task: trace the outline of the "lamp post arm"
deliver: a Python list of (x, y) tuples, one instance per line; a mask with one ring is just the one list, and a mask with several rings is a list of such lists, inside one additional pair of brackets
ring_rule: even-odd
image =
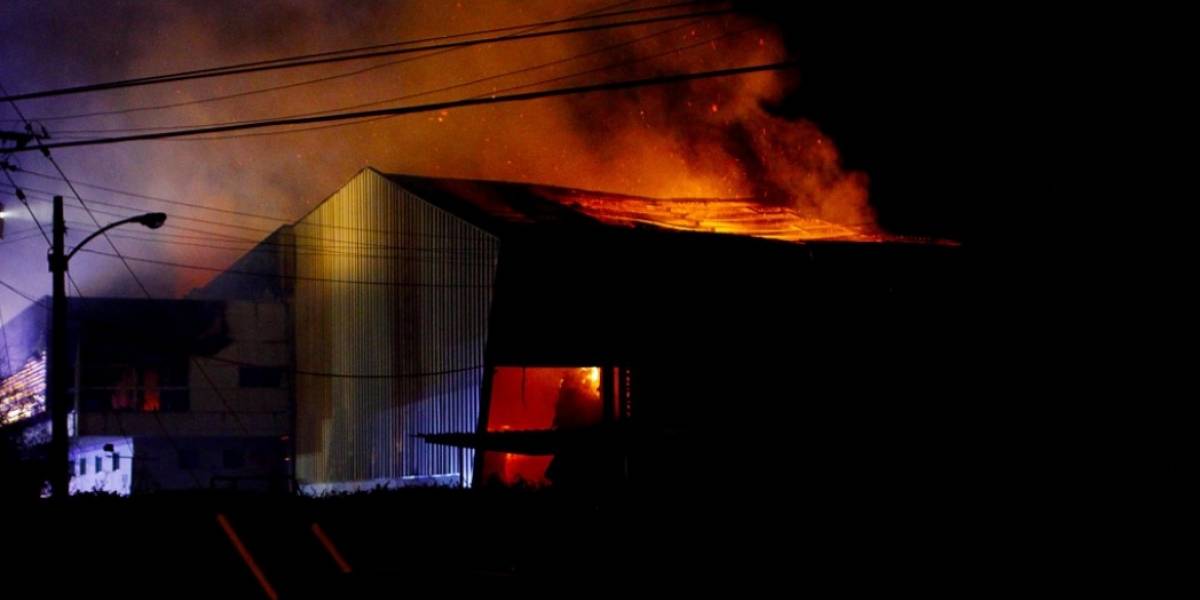
[(67, 254), (64, 262), (69, 262), (72, 257), (84, 246), (93, 239), (109, 230), (124, 224), (133, 222), (137, 222), (140, 216), (136, 216), (111, 223), (94, 232), (85, 238), (78, 244)]

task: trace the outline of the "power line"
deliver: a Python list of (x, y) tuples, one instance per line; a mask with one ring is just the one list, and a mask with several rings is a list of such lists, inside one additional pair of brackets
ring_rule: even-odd
[[(322, 114), (426, 96), (499, 78), (563, 63), (625, 46), (691, 26), (699, 21), (691, 21), (650, 35), (570, 57), (472, 81), (421, 92), (394, 97), (384, 100), (345, 106), (339, 108), (288, 115), (287, 117), (297, 117)], [(586, 75), (644, 62), (703, 46), (724, 38), (739, 35), (757, 30), (762, 27), (753, 27), (734, 32), (725, 32), (698, 42), (670, 49), (666, 51), (551, 78), (514, 86), (492, 90), (471, 98), (484, 98), (499, 93), (505, 93), (576, 78)], [(282, 135), (366, 124), (394, 118), (394, 114), (339, 123), (266, 132), (177, 138), (168, 141), (208, 141)], [(96, 133), (142, 131), (172, 129), (165, 127), (148, 127), (144, 128), (126, 128), (103, 130), (90, 130)], [(253, 120), (241, 120), (206, 124), (205, 126), (231, 125), (253, 122)], [(66, 132), (69, 138), (76, 139), (70, 134), (86, 132), (79, 130)]]
[(14, 237), (19, 237), (23, 235), (37, 233), (38, 231), (36, 227), (30, 227), (21, 229), (5, 228), (4, 237), (0, 238), (0, 243), (11, 241)]
[(0, 280), (0, 286), (2, 286), (21, 297), (35, 304), (47, 309), (49, 308), (39, 300), (25, 293), (13, 286), (2, 280)]
[[(368, 228), (329, 224), (295, 223), (290, 219), (281, 217), (271, 217), (283, 224), (290, 225), (294, 228), (310, 228), (320, 230), (341, 230), (368, 233), (391, 234), (397, 231), (392, 229)], [(220, 221), (214, 221), (180, 215), (172, 215), (172, 220), (180, 220), (250, 231), (258, 233), (274, 233), (278, 228), (265, 228), (241, 225)], [(122, 218), (128, 217), (132, 213), (144, 212), (146, 208), (127, 204), (90, 200), (88, 204), (96, 204), (130, 211), (130, 213), (118, 213), (92, 208), (93, 213)], [(66, 199), (78, 200), (77, 197), (52, 191), (22, 186), (16, 189), (27, 191), (33, 196), (27, 198), (41, 202), (50, 202), (54, 196), (62, 196)], [(467, 239), (457, 235), (413, 232), (408, 235), (459, 240)], [(166, 226), (216, 235), (226, 235), (219, 233), (167, 224)], [(320, 240), (324, 242), (336, 242), (328, 238), (309, 236), (302, 234), (293, 234), (299, 238)], [(0, 194), (17, 195), (7, 190), (0, 189)], [(76, 209), (82, 208), (68, 203), (65, 208)], [(356, 243), (374, 245), (369, 242), (354, 242), (346, 241), (343, 243)], [(257, 242), (245, 238), (236, 239)]]
[(7, 169), (0, 169), (4, 171), (9, 184), (15, 189), (13, 196), (19, 200), (27, 209), (30, 215), (48, 246), (51, 245), (50, 239), (39, 220), (32, 210), (22, 189), (16, 183)]
[(5, 240), (0, 240), (0, 244), (13, 244), (38, 239), (38, 230), (35, 228), (30, 228), (10, 236), (6, 236)]
[[(576, 60), (634, 44), (688, 27), (699, 21), (695, 20), (631, 40), (557, 60), (500, 74), (422, 92), (390, 98), (379, 101), (354, 105), (328, 110), (294, 114), (289, 116), (306, 116), (409, 99), (469, 86), (500, 78), (532, 71)], [(84, 182), (75, 182), (79, 185), (127, 196), (200, 209), (281, 222), (290, 222), (289, 219), (266, 215), (212, 207), (155, 196)], [(4, 163), (7, 169), (54, 181), (62, 181), (59, 177)], [(557, 80), (544, 80), (515, 88), (508, 88), (504, 91), (537, 85)], [(612, 67), (611, 65), (600, 69), (595, 69), (571, 75), (577, 76)], [(16, 185), (9, 175), (9, 180), (15, 189)], [(25, 188), (46, 194), (50, 192)], [(690, 46), (678, 49), (678, 51), (687, 50)], [(615, 66), (621, 66), (628, 63), (621, 63)]]
[[(232, 409), (227, 400), (218, 388), (203, 366), (192, 356), (192, 364), (196, 365), (201, 374), (209, 384), (214, 392), (245, 434), (249, 437), (249, 430), (245, 425), (236, 411)], [(132, 268), (128, 260), (120, 251), (110, 237), (107, 231), (101, 234), (115, 253), (110, 255), (119, 258), (135, 282), (147, 298), (154, 298), (141, 279)], [(49, 153), (44, 151), (45, 157), (49, 160), (78, 201), (97, 227), (101, 227), (98, 221), (86, 205), (61, 168)], [(168, 441), (177, 452), (180, 448), (155, 412), (157, 421)], [(194, 470), (188, 470), (198, 488), (201, 481), (195, 475)], [(94, 252), (84, 249), (85, 252)]]
[[(339, 240), (327, 237), (307, 235), (301, 233), (291, 232), (290, 236), (296, 239), (317, 241), (324, 245), (345, 245), (356, 247), (391, 249), (397, 247), (386, 244), (357, 240)], [(235, 236), (220, 232), (183, 226), (168, 222), (164, 227), (203, 234), (209, 239), (215, 238), (252, 244), (266, 243), (268, 241)], [(190, 221), (259, 233), (272, 234), (279, 230), (237, 225), (228, 223), (173, 215), (172, 220)], [(292, 225), (293, 229), (301, 227), (310, 227), (318, 230), (331, 229), (382, 234), (398, 233), (396, 230), (360, 228), (345, 226), (298, 223)], [(434, 238), (472, 241), (467, 238), (446, 234), (423, 233), (413, 232), (406, 235)], [(90, 204), (99, 204), (128, 210), (132, 213), (143, 212), (143, 208), (92, 200)], [(91, 209), (92, 213), (118, 218), (126, 218), (131, 214), (107, 211), (100, 209)], [(29, 197), (39, 202), (51, 202), (52, 192), (37, 190), (30, 190), (30, 194), (35, 193), (46, 197)], [(82, 207), (69, 204), (65, 208), (82, 211)], [(482, 251), (478, 250), (462, 249), (461, 252)], [(0, 190), (0, 194), (10, 194), (5, 190)], [(85, 228), (93, 225), (82, 223)], [(78, 221), (69, 224), (82, 225)], [(73, 198), (64, 194), (64, 198)]]
[[(172, 218), (187, 221), (263, 233), (271, 233), (276, 229), (270, 229), (230, 223), (180, 215), (172, 215)], [(89, 200), (89, 204), (118, 208), (135, 212), (141, 211), (144, 209), (124, 204), (114, 203), (95, 200)], [(50, 191), (27, 187), (23, 189), (32, 193), (36, 193), (48, 196), (61, 195)], [(94, 211), (98, 214), (105, 214), (111, 216), (125, 217), (129, 215), (100, 211)], [(74, 200), (81, 201), (77, 196), (65, 196)], [(287, 219), (278, 219), (285, 221)]]
[[(476, 365), (467, 367), (435, 371), (429, 371), (392, 374), (351, 374), (302, 370), (297, 370), (294, 372), (300, 375), (329, 378), (368, 379), (400, 379), (419, 378), (453, 374), (482, 369), (485, 365)], [(271, 368), (271, 365), (263, 365), (230, 359), (214, 357), (205, 357), (206, 359), (238, 366)]]
[[(261, 233), (271, 233), (270, 229), (257, 228), (242, 226), (235, 226), (232, 224), (203, 220), (196, 218), (185, 217), (179, 216), (184, 220), (188, 220), (211, 224), (215, 224), (219, 227), (230, 227), (250, 230)], [(717, 38), (724, 37), (728, 35), (741, 35), (743, 31), (730, 32), (699, 42), (689, 45), (691, 46), (668, 50), (668, 52), (663, 54), (668, 54), (676, 52), (682, 52), (687, 49), (709, 43), (713, 41)], [(616, 64), (608, 65), (585, 72), (573, 73), (562, 78), (577, 77), (587, 73), (614, 67), (627, 65), (632, 62), (654, 58), (656, 56), (647, 56), (647, 58), (637, 59), (631, 61), (619, 62)], [(219, 234), (215, 232), (208, 232), (202, 229), (192, 229), (207, 235), (217, 235), (232, 241), (246, 242), (246, 244), (258, 244), (257, 240), (250, 240), (238, 238), (231, 236)], [(337, 241), (324, 238), (311, 238), (326, 242), (333, 242), (337, 245)], [(100, 203), (116, 206), (120, 208), (127, 208), (127, 206), (118, 204)], [(126, 215), (116, 214), (109, 214), (114, 216), (123, 217)], [(235, 248), (222, 248), (222, 250), (235, 250)], [(41, 191), (37, 192), (49, 194), (51, 192)], [(297, 235), (301, 238), (305, 238), (305, 235)], [(94, 203), (98, 203), (98, 200), (94, 200)], [(133, 240), (138, 238), (129, 238)], [(145, 241), (152, 241), (150, 240), (142, 240)]]
[[(76, 186), (87, 187), (115, 194), (193, 208), (241, 216), (277, 221), (286, 222), (290, 219), (258, 213), (206, 206), (202, 204), (186, 202), (162, 197), (149, 195), (76, 180)], [(24, 168), (12, 166), (11, 170), (37, 177), (54, 181), (61, 181), (59, 177)]]
[[(46, 242), (48, 247), (52, 246), (50, 238), (46, 233), (44, 228), (28, 203), (20, 187), (17, 186), (7, 168), (3, 168), (7, 179), (15, 190), (15, 195), (25, 206), (35, 224)], [(24, 122), (26, 130), (33, 136), (33, 129), (31, 124), (25, 117), (18, 104), (10, 99), (9, 103), (15, 112)], [(77, 296), (82, 296), (79, 287), (70, 273), (67, 273), (67, 279), (75, 290)], [(7, 95), (7, 90), (0, 82), (0, 93)], [(48, 158), (49, 152), (43, 150), (43, 154)], [(6, 167), (11, 164), (7, 161), (2, 161)]]
[(492, 284), (453, 284), (374, 281), (351, 280), (332, 278), (323, 278), (237, 270), (137, 257), (127, 256), (122, 257), (111, 253), (86, 249), (81, 249), (82, 253), (119, 258), (123, 258), (127, 260), (163, 266), (215, 272), (226, 274), (242, 275), (267, 278), (274, 278), (303, 281), (360, 285), (373, 285), (404, 288), (466, 289), (490, 288)]
[[(261, 245), (307, 248), (324, 248), (328, 246), (433, 252), (452, 252), (464, 254), (486, 252), (485, 248), (462, 248), (459, 242), (452, 246), (439, 247), (435, 246), (409, 247), (395, 246), (390, 244), (357, 240), (340, 240), (335, 238), (291, 232), (286, 235), (297, 240), (308, 240), (318, 243), (306, 246), (301, 244), (272, 242), (268, 239), (257, 239), (241, 237), (220, 232), (168, 223), (163, 226), (170, 229), (202, 234), (201, 236), (192, 236), (180, 234), (168, 234), (172, 237), (180, 237), (189, 239), (212, 240), (235, 243), (244, 243), (252, 246)], [(470, 241), (469, 239), (449, 235), (425, 234), (421, 237)], [(125, 219), (129, 214), (93, 209), (94, 213)], [(370, 233), (386, 234), (401, 233), (395, 230), (359, 229)], [(68, 224), (86, 227), (93, 225), (69, 220)], [(341, 228), (336, 226), (311, 225), (314, 229)], [(31, 199), (41, 202), (51, 202), (47, 199), (35, 197)], [(67, 209), (80, 210), (76, 205), (66, 205)], [(272, 234), (277, 230), (253, 230)], [(404, 235), (420, 235), (416, 232), (405, 232)], [(292, 225), (293, 229), (307, 224)], [(172, 215), (172, 219), (187, 219)], [(229, 226), (228, 224), (214, 223), (220, 226)]]
[[(305, 117), (267, 120), (250, 123), (213, 127), (190, 128), (172, 131), (41, 144), (39, 148), (50, 149), (89, 146), (164, 139), (250, 129), (335, 121), (381, 116), (395, 116), (476, 106), (498, 104), (607, 91), (613, 91), (671, 84), (704, 79), (728, 77), (760, 72), (784, 70), (799, 66), (795, 60), (716, 70), (658, 76), (648, 78), (610, 82), (483, 98), (472, 98), (419, 105)], [(36, 148), (14, 149), (18, 152), (30, 151)]]
[(720, 9), (673, 15), (668, 15), (566, 28), (549, 31), (536, 31), (511, 35), (456, 41), (417, 47), (408, 47), (310, 59), (281, 63), (228, 69), (214, 72), (187, 73), (116, 81), (12, 95), (7, 95), (0, 100), (14, 101), (58, 96), (212, 77), (234, 75), (323, 64), (453, 48), (460, 48), (488, 44), (517, 41), (637, 26), (681, 19), (716, 16), (733, 13), (733, 9)]
[[(459, 48), (455, 48), (444, 51), (437, 51), (424, 55), (396, 61), (392, 61), (336, 75), (267, 87), (230, 94), (220, 95), (180, 102), (95, 112), (31, 118), (35, 121), (48, 121), (71, 120), (90, 117), (114, 115), (182, 107), (271, 92), (348, 77), (375, 70), (441, 55)], [(655, 12), (690, 5), (694, 5), (694, 1), (623, 11), (606, 12), (633, 3), (637, 0), (632, 0), (589, 11), (564, 19), (553, 21), (517, 26), (512, 26), (418, 40), (422, 42), (515, 30), (519, 31), (534, 30), (561, 23), (588, 19), (603, 18), (646, 12)], [(388, 47), (393, 45), (419, 43), (417, 41), (363, 47), (350, 50), (312, 54), (299, 57), (307, 58)], [(280, 62), (286, 59), (276, 59), (272, 61), (261, 61), (257, 63), (245, 63), (235, 66), (249, 66), (271, 62)]]
[[(378, 249), (396, 252), (395, 254), (370, 254), (348, 250), (341, 250), (335, 245), (331, 249), (321, 246), (270, 242), (266, 240), (259, 242), (247, 241), (241, 246), (220, 246), (213, 243), (238, 243), (234, 240), (226, 240), (207, 237), (170, 234), (148, 237), (113, 233), (113, 238), (161, 244), (199, 247), (217, 250), (234, 251), (246, 254), (257, 251), (261, 247), (278, 247), (295, 250), (297, 255), (312, 256), (333, 256), (355, 258), (404, 260), (435, 260), (455, 262), (461, 264), (473, 264), (487, 262), (483, 251), (460, 250), (448, 248), (428, 248), (379, 245)], [(186, 242), (181, 240), (202, 240), (206, 243)]]
[[(390, 244), (367, 244), (349, 241), (342, 241), (325, 238), (305, 237), (301, 235), (300, 239), (319, 240), (319, 244), (301, 244), (289, 242), (276, 242), (266, 239), (261, 241), (213, 233), (206, 235), (162, 234), (155, 237), (189, 240), (195, 240), (233, 244), (244, 244), (246, 250), (253, 250), (260, 246), (290, 249), (326, 251), (333, 250), (372, 249), (403, 252), (473, 256), (489, 252), (484, 248), (477, 249), (446, 247), (399, 246)], [(149, 238), (132, 237), (128, 234), (114, 234), (114, 237), (130, 237), (130, 239), (147, 239)], [(189, 231), (204, 231), (175, 226), (174, 228)], [(350, 254), (348, 251), (341, 254)]]
[[(558, 60), (472, 81), (390, 99), (388, 101), (411, 98), (474, 84), (497, 78), (563, 63), (636, 43), (690, 26), (698, 21), (692, 21), (625, 42)], [(685, 46), (672, 49), (665, 52), (607, 65), (559, 77), (499, 90), (504, 92), (527, 88), (546, 83), (577, 77), (596, 72), (645, 61), (708, 44), (718, 39), (732, 35), (739, 35), (756, 28), (735, 32), (728, 32)], [(185, 202), (92, 184), (79, 182), (79, 184), (119, 194), (177, 205), (212, 211), (290, 223), (289, 219), (235, 210), (210, 207), (194, 203)], [(270, 233), (272, 230), (215, 222), (176, 214), (175, 218), (185, 220), (243, 229), (258, 232)], [(58, 177), (10, 165), (9, 170), (14, 170), (50, 180), (61, 181)], [(119, 204), (107, 203), (93, 200), (92, 203), (137, 210), (142, 209)], [(30, 188), (25, 188), (50, 196), (52, 192)], [(316, 226), (326, 228), (360, 229), (341, 226)], [(367, 103), (362, 106), (376, 103)], [(329, 111), (316, 111), (320, 113)], [(337, 124), (342, 126), (347, 124)]]
[[(97, 214), (123, 218), (130, 215), (97, 209), (92, 210)], [(26, 195), (26, 200), (31, 199), (36, 201), (50, 203), (54, 201), (49, 197), (34, 197), (30, 198)], [(73, 204), (64, 204), (64, 208), (76, 210), (83, 210), (83, 207)], [(7, 190), (0, 190), (0, 194), (2, 194), (19, 197)], [(32, 211), (30, 213), (36, 220), (36, 217)], [(64, 199), (69, 198), (65, 195), (63, 195)], [(35, 192), (39, 194), (43, 194), (43, 192)], [(85, 226), (93, 226), (84, 223)]]
[[(52, 165), (62, 178), (64, 182), (74, 195), (76, 200), (91, 219), (99, 230), (103, 227), (84, 201), (73, 185), (69, 180), (62, 169), (48, 151), (43, 151), (44, 156)], [(131, 267), (121, 254), (115, 243), (111, 239), (107, 231), (102, 231), (101, 235), (110, 246), (114, 252), (122, 261), (126, 268), (134, 277), (135, 281), (147, 297), (151, 296), (148, 290), (145, 286), (133, 271)]]
[[(51, 155), (48, 149), (41, 147), (41, 139), (34, 137), (39, 149), (48, 161), (50, 162), (94, 223), (100, 228), (99, 222), (88, 208), (63, 171)], [(233, 411), (225, 397), (216, 387), (215, 383), (199, 363), (193, 357), (192, 361), (212, 387), (214, 392), (245, 433), (249, 436), (249, 431), (242, 422), (236, 411)], [(147, 298), (153, 298), (147, 288), (105, 231), (102, 235), (113, 249), (115, 253)], [(178, 451), (178, 445), (162, 422), (161, 417), (154, 411), (156, 421), (162, 430), (168, 442)], [(9, 103), (21, 119), (25, 118), (16, 101), (10, 99)], [(189, 474), (197, 486), (200, 487), (200, 480), (196, 476), (193, 469), (189, 469)], [(32, 132), (32, 124), (26, 120), (25, 124), (26, 130)], [(80, 290), (76, 284), (76, 294), (82, 297)], [(0, 92), (7, 93), (1, 85)]]
[[(391, 97), (379, 100), (321, 110), (289, 114), (279, 118), (299, 117), (332, 113), (340, 111), (379, 105), (423, 97), (471, 86), (567, 63), (632, 45), (698, 24), (702, 19), (696, 19), (655, 32), (647, 35), (551, 61), (459, 83), (414, 93)], [(55, 130), (54, 134), (72, 136), (79, 134), (96, 135), (94, 134), (171, 130), (182, 126), (155, 126), (153, 127), (140, 127), (97, 129)], [(254, 122), (254, 119), (238, 120), (190, 125), (187, 127), (206, 127)], [(414, 60), (435, 55), (431, 54), (408, 60)], [(655, 57), (646, 57), (638, 60), (647, 60)], [(397, 64), (406, 61), (398, 61), (387, 65)], [(547, 82), (541, 80), (538, 84)], [(517, 88), (507, 88), (503, 91)]]
[[(98, 228), (100, 224), (78, 193), (61, 168), (46, 149), (41, 150), (45, 157), (56, 169), (63, 181), (76, 196), (76, 199)], [(109, 236), (106, 231), (102, 235), (112, 248), (147, 297), (150, 297), (149, 291), (137, 276)], [(179, 445), (167, 429), (160, 416), (155, 412), (155, 420), (162, 431), (167, 441), (178, 454)], [(194, 469), (187, 469), (188, 473), (197, 488), (201, 487), (200, 479), (196, 475)], [(117, 422), (124, 438), (128, 436), (118, 414)], [(9, 100), (10, 104), (18, 113), (23, 118), (15, 101)], [(75, 287), (77, 296), (83, 296), (72, 278), (71, 283)], [(26, 128), (31, 131), (32, 125), (26, 121)], [(221, 398), (220, 392), (214, 387), (214, 392)], [(240, 423), (240, 419), (234, 414), (235, 419)], [(66, 277), (71, 278), (69, 272)], [(32, 209), (29, 210), (32, 216)]]
[[(195, 229), (173, 226), (174, 229), (205, 233), (203, 236), (179, 234), (163, 234), (158, 237), (208, 242), (207, 246), (211, 247), (212, 242), (231, 244), (245, 244), (244, 251), (249, 252), (264, 248), (275, 247), (287, 249), (310, 250), (322, 253), (335, 253), (342, 256), (367, 256), (357, 250), (372, 250), (401, 253), (412, 253), (430, 255), (446, 255), (453, 258), (469, 259), (485, 255), (488, 249), (464, 249), (449, 247), (424, 247), (402, 246), (380, 243), (373, 244), (331, 240), (323, 238), (300, 238), (322, 242), (307, 244), (301, 243), (275, 242), (268, 240), (259, 241), (233, 236), (224, 236)], [(125, 234), (120, 234), (131, 239), (151, 241), (145, 238), (138, 238)]]
[[(488, 29), (380, 44), (258, 61), (135, 78), (122, 81), (131, 82), (156, 83), (166, 78), (190, 75), (219, 75), (232, 69), (287, 63), (294, 61), (425, 43), (524, 29), (536, 29), (563, 23), (649, 12), (655, 12), (688, 5), (693, 5), (695, 1), (621, 11), (612, 10), (637, 2), (629, 0), (558, 20)], [(172, 104), (132, 108), (120, 110), (37, 117), (30, 119), (37, 121), (65, 120), (183, 106), (241, 96), (246, 93), (227, 95)], [(293, 84), (286, 86), (263, 88), (248, 93), (257, 93), (282, 89)], [(358, 74), (354, 72), (342, 75)]]
[[(181, 216), (180, 219), (189, 220), (221, 226), (248, 230), (258, 232), (271, 233), (273, 230), (244, 226), (235, 225), (201, 219), (190, 218)], [(258, 243), (254, 240), (248, 240), (241, 238), (237, 238), (203, 230), (195, 230), (209, 235), (225, 237), (235, 241), (250, 243)], [(670, 51), (673, 52), (685, 50), (690, 47), (709, 43), (712, 40), (706, 40), (687, 47), (681, 48)], [(626, 61), (626, 63), (616, 63), (616, 65), (609, 65), (600, 68), (602, 69), (625, 64), (632, 61)], [(309, 238), (316, 239), (324, 243), (333, 241), (326, 238)], [(104, 213), (101, 211), (96, 211), (105, 214), (110, 214), (114, 216), (121, 217), (127, 216), (117, 213)], [(123, 208), (129, 208), (125, 206), (107, 203), (100, 203)], [(586, 73), (577, 73), (566, 77), (578, 76)], [(51, 192), (39, 191), (39, 193), (49, 194)], [(298, 237), (306, 237), (299, 234)], [(740, 34), (744, 32), (736, 32)], [(723, 34), (721, 37), (728, 34)]]
[[(24, 205), (28, 212), (42, 238), (46, 241), (48, 248), (51, 244), (50, 239), (40, 221), (34, 212), (21, 188), (17, 187), (6, 170), (5, 172), (10, 184), (14, 185), (15, 191), (14, 196)], [(68, 273), (68, 280), (74, 288), (77, 295), (81, 295), (79, 288), (72, 276)], [(4, 89), (1, 83), (0, 85), (0, 90)], [(22, 240), (9, 240), (12, 241), (24, 241)], [(16, 107), (14, 102), (13, 106)]]
[[(428, 256), (405, 254), (372, 254), (350, 251), (335, 251), (325, 250), (312, 246), (296, 246), (295, 254), (299, 256), (318, 256), (405, 261), (434, 261), (461, 264), (483, 264), (487, 262), (486, 257), (458, 256)], [(153, 237), (136, 236), (125, 234), (114, 234), (113, 238), (150, 243), (177, 246), (186, 246), (241, 253), (247, 255), (258, 250), (257, 245), (248, 246), (224, 246), (216, 244), (211, 241), (203, 243), (191, 241), (180, 241), (179, 236), (165, 235), (160, 237), (169, 239), (160, 239)], [(445, 252), (445, 254), (456, 254), (453, 252)]]
[(350, 119), (345, 122), (340, 122), (274, 131), (206, 136), (172, 138), (161, 141), (182, 142), (211, 141), (252, 138), (283, 135), (363, 125), (395, 118), (394, 114), (369, 118)]
[[(509, 74), (513, 74), (535, 70), (535, 68), (539, 68), (581, 58), (584, 56), (595, 54), (641, 41), (647, 38), (666, 34), (668, 32), (680, 29), (684, 26), (688, 26), (697, 22), (697, 20), (687, 23), (647, 36), (641, 37), (633, 41), (616, 44), (612, 46), (577, 55), (567, 59), (549, 62), (545, 64), (528, 67), (498, 76), (489, 77), (475, 80), (475, 82), (469, 82), (461, 84), (448, 86), (446, 89), (450, 89), (461, 88), (461, 86), (482, 82)], [(129, 196), (158, 200), (160, 202), (192, 206), (195, 208), (232, 212), (236, 214), (251, 216), (262, 218), (272, 218), (270, 220), (287, 221), (277, 217), (271, 217), (263, 215), (254, 215), (244, 211), (236, 211), (220, 209), (213, 209), (206, 206), (189, 203), (184, 203), (171, 199), (145, 196), (145, 194), (140, 194), (118, 190), (109, 187), (90, 185), (105, 191), (111, 191), (115, 193), (125, 193)], [(261, 233), (271, 233), (270, 229), (254, 228), (225, 223), (202, 220), (199, 218), (180, 216), (175, 216), (181, 220), (192, 221), (213, 224), (217, 226), (238, 228), (250, 230)], [(57, 180), (65, 180), (60, 178), (55, 178), (51, 175), (34, 172), (24, 169), (9, 167), (13, 170), (22, 170), (22, 172), (33, 174), (42, 178)], [(92, 204), (97, 204), (115, 206), (115, 208), (129, 208), (132, 210), (140, 210), (140, 208), (130, 208), (130, 206), (118, 204), (100, 202), (100, 200), (92, 200)], [(110, 212), (98, 211), (100, 214), (104, 214), (116, 216), (125, 216)], [(430, 90), (421, 94), (409, 96), (417, 96), (428, 94), (439, 90)], [(38, 190), (37, 192), (43, 193), (50, 197), (51, 192)], [(13, 187), (19, 189), (10, 177)], [(88, 209), (88, 206), (83, 206), (84, 210)]]
[(761, 28), (761, 25), (736, 31), (727, 31), (711, 37), (686, 45), (677, 47), (661, 52), (642, 56), (560, 76), (520, 85), (494, 90), (487, 94), (480, 94), (474, 98), (482, 98), (493, 94), (506, 93), (538, 86), (572, 79), (596, 73), (633, 65), (676, 54), (699, 47), (711, 44), (718, 40), (751, 32)]
[[(667, 34), (694, 25), (698, 20), (674, 26), (642, 37), (557, 60), (432, 90), (387, 99), (380, 101), (349, 106), (333, 110), (341, 110), (418, 97), (468, 86), (500, 78), (556, 65), (607, 52)], [(290, 222), (290, 219), (229, 209), (218, 208), (138, 193), (90, 183), (76, 182), (77, 185), (133, 197), (193, 208), (280, 222)], [(616, 67), (647, 60), (707, 43), (724, 35), (700, 43), (678, 48), (669, 52), (606, 66), (557, 78), (505, 89), (501, 91), (520, 89)], [(54, 181), (63, 181), (58, 177), (5, 163), (6, 167), (11, 170)], [(259, 228), (249, 228), (245, 226), (227, 224), (175, 215), (175, 219), (180, 219), (263, 232), (270, 232)], [(95, 204), (134, 209), (126, 205), (108, 203), (92, 200)], [(31, 188), (24, 189), (52, 196), (53, 192)], [(310, 113), (303, 113), (289, 116), (304, 116), (310, 114), (321, 114), (331, 111), (317, 111)], [(15, 189), (16, 185), (9, 175), (9, 180)], [(345, 226), (328, 226), (340, 228)]]

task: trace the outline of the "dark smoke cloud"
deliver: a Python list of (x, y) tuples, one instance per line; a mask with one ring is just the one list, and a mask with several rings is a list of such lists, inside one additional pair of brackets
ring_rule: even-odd
[[(222, 141), (167, 141), (62, 151), (56, 154), (67, 173), (77, 179), (225, 208), (272, 213), (291, 219), (303, 214), (365, 166), (411, 174), (529, 181), (654, 196), (752, 196), (845, 223), (869, 223), (863, 177), (843, 172), (831, 144), (811, 123), (774, 116), (768, 109), (787, 86), (778, 75), (757, 75), (678, 87), (416, 115), (369, 124), (289, 135)], [(11, 0), (0, 5), (0, 80), (12, 91), (25, 91), (370, 44), (563, 17), (617, 2), (482, 0), (259, 2), (228, 0), (196, 2), (100, 2)], [(590, 51), (673, 27), (660, 24), (635, 30), (480, 47), (313, 86), (179, 109), (46, 123), (54, 131), (185, 124), (264, 117), (361, 103), (425, 90)], [(451, 99), (644, 57), (729, 32), (709, 45), (554, 85), (741, 65), (783, 58), (784, 48), (770, 23), (737, 16), (711, 20), (589, 59), (480, 86), (414, 99), (412, 103)], [(226, 78), (22, 103), (26, 114), (42, 116), (191, 100), (352, 71), (362, 65), (341, 64), (299, 71), (281, 71), (243, 78)], [(86, 295), (135, 295), (129, 276), (112, 259), (80, 255), (71, 266)], [(40, 244), (24, 243), (5, 252), (0, 276), (38, 294), (47, 287)], [(238, 256), (234, 251), (122, 241), (127, 254), (224, 267)], [(174, 297), (212, 277), (212, 273), (134, 264), (156, 295)], [(22, 163), (41, 171), (52, 170), (39, 156), (25, 156)], [(82, 188), (85, 198), (137, 202)], [(171, 215), (214, 218), (214, 214), (171, 208)], [(25, 303), (4, 295), (6, 317)], [(271, 222), (246, 219), (236, 223), (269, 229)], [(266, 233), (234, 231), (238, 236), (260, 238)], [(86, 216), (72, 210), (67, 218), (86, 222)], [(4, 106), (0, 118), (14, 117)]]

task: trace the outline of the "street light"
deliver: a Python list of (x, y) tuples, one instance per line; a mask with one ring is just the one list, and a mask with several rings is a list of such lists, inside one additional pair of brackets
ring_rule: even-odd
[(163, 213), (146, 213), (108, 224), (85, 238), (67, 254), (65, 248), (65, 224), (62, 195), (53, 198), (53, 241), (49, 262), (53, 283), (51, 337), (47, 367), (49, 384), (47, 398), (51, 415), (52, 436), (50, 453), (51, 487), (52, 497), (65, 498), (69, 492), (69, 441), (67, 433), (68, 405), (66, 395), (66, 380), (67, 302), (65, 282), (69, 260), (85, 245), (94, 238), (113, 228), (130, 223), (137, 223), (152, 229), (157, 229), (165, 223), (167, 215)]
[(130, 223), (137, 223), (154, 230), (161, 227), (164, 224), (167, 217), (166, 213), (146, 213), (141, 215), (136, 216), (112, 223), (102, 228), (91, 234), (79, 243), (71, 252), (66, 255), (66, 261), (68, 261), (85, 245), (94, 238), (113, 228)]

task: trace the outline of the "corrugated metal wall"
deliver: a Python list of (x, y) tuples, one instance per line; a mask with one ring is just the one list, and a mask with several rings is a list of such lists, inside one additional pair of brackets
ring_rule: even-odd
[(374, 171), (366, 170), (296, 224), (295, 337), (296, 348), (297, 452), (296, 475), (302, 485), (384, 481), (427, 481), (431, 478), (470, 483), (473, 454), (452, 448), (427, 444), (411, 434), (472, 431), (476, 428), (489, 311), (499, 243), (495, 237), (410, 194)]

